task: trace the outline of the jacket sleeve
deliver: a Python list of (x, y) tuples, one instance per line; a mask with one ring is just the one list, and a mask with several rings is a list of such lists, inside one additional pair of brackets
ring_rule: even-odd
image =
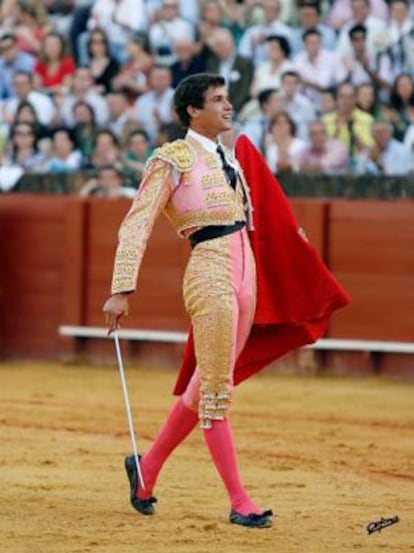
[(172, 166), (167, 162), (157, 159), (150, 164), (146, 172), (130, 209), (120, 226), (112, 279), (111, 294), (135, 291), (139, 270), (149, 237), (156, 219), (168, 202), (172, 189)]

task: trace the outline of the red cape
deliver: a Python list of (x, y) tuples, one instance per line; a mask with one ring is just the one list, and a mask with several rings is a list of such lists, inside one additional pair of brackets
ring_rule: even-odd
[[(250, 189), (253, 208), (253, 218), (255, 230), (249, 233), (250, 240), (256, 263), (257, 279), (257, 306), (252, 330), (245, 347), (237, 361), (234, 374), (234, 383), (238, 384), (255, 373), (274, 360), (294, 349), (317, 340), (325, 333), (331, 312), (349, 303), (349, 296), (326, 267), (313, 246), (300, 235), (296, 221), (286, 197), (261, 155), (246, 136), (241, 136), (236, 143), (236, 156), (243, 170)], [(181, 369), (173, 392), (178, 395), (183, 393), (195, 369), (196, 363), (192, 333), (190, 332)]]

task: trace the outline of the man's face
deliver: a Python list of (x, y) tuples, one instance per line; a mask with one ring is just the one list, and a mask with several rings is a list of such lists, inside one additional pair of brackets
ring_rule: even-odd
[(306, 37), (305, 43), (305, 47), (308, 54), (311, 57), (317, 56), (320, 50), (321, 43), (320, 36), (316, 34), (310, 34), (310, 35)]
[(387, 146), (391, 138), (392, 132), (391, 127), (387, 123), (378, 122), (374, 126), (372, 133), (375, 142), (380, 150), (384, 150)]
[(369, 5), (364, 1), (366, 0), (352, 0), (352, 3), (351, 3), (353, 19), (357, 22), (364, 22), (367, 17), (369, 14)]
[(346, 113), (350, 113), (355, 107), (356, 99), (356, 95), (355, 90), (352, 85), (344, 85), (338, 89), (337, 96), (337, 108), (339, 112)]
[(115, 169), (106, 168), (99, 171), (98, 182), (98, 186), (102, 188), (107, 192), (111, 192), (120, 188), (122, 183), (122, 179)]
[(109, 94), (107, 97), (107, 103), (110, 115), (112, 118), (116, 118), (120, 116), (124, 111), (126, 107), (126, 102), (123, 96), (119, 94)]
[(92, 76), (90, 70), (86, 68), (79, 68), (75, 73), (73, 83), (73, 89), (78, 93), (83, 93), (87, 91), (92, 88), (93, 82)]
[(5, 38), (2, 40), (0, 40), (0, 54), (6, 62), (12, 62), (16, 56), (17, 52), (17, 48), (16, 43), (13, 39), (9, 38)]
[(303, 28), (307, 29), (318, 26), (319, 21), (319, 16), (317, 11), (314, 7), (310, 6), (304, 6), (299, 9), (299, 18)]
[(165, 0), (162, 6), (162, 18), (165, 20), (169, 21), (173, 20), (179, 16), (179, 9), (178, 0)]
[(310, 140), (315, 151), (319, 151), (323, 150), (326, 143), (326, 137), (327, 139), (326, 130), (324, 124), (319, 122), (317, 123), (311, 124), (309, 130), (309, 134)]
[(278, 18), (279, 14), (279, 0), (264, 0), (262, 6), (263, 4), (264, 15), (265, 13), (265, 19), (267, 23), (270, 23), (274, 21)]
[(362, 32), (357, 32), (352, 35), (351, 42), (353, 49), (356, 54), (360, 54), (364, 52), (365, 48), (365, 34)]
[(409, 16), (409, 10), (407, 5), (403, 2), (397, 1), (393, 1), (390, 5), (390, 18), (400, 23), (403, 23)]
[(171, 83), (171, 76), (170, 72), (168, 68), (163, 68), (159, 67), (153, 69), (150, 78), (150, 83), (152, 88), (158, 93), (162, 93), (167, 90)]
[(297, 91), (299, 83), (299, 81), (298, 77), (291, 75), (286, 75), (282, 80), (282, 88), (287, 97), (293, 97)]
[(14, 79), (14, 86), (16, 93), (19, 98), (25, 98), (29, 94), (32, 89), (32, 85), (30, 81), (29, 75), (17, 74)]
[(209, 87), (205, 93), (204, 108), (190, 108), (190, 114), (195, 125), (200, 131), (204, 131), (207, 136), (215, 136), (222, 132), (232, 129), (232, 105), (229, 100), (227, 89), (224, 87)]

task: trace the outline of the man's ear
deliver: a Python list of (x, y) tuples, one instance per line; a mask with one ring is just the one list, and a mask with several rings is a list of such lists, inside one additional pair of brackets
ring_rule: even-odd
[(190, 116), (192, 120), (193, 119), (197, 118), (200, 110), (197, 108), (191, 105), (187, 106), (187, 112)]

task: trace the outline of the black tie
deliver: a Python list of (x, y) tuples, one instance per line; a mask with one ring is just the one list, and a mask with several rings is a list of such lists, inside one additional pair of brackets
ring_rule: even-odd
[(222, 163), (222, 167), (227, 179), (229, 183), (232, 187), (234, 190), (236, 187), (236, 171), (233, 166), (229, 164), (225, 156), (225, 154), (221, 145), (217, 145), (217, 151), (221, 159)]

